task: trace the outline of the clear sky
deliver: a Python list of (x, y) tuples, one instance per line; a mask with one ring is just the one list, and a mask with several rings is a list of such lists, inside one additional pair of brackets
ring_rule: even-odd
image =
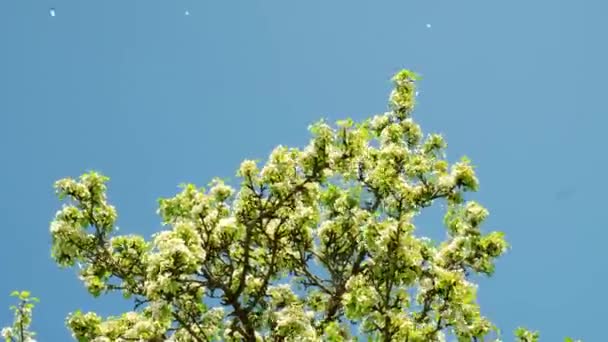
[[(49, 222), (60, 205), (51, 188), (55, 180), (94, 169), (110, 176), (109, 197), (118, 210), (121, 232), (150, 235), (160, 229), (160, 219), (155, 214), (157, 198), (175, 195), (182, 181), (204, 186), (215, 176), (232, 177), (242, 158), (265, 158), (275, 145), (302, 146), (309, 140), (307, 125), (323, 116), (333, 121), (350, 116), (358, 121), (386, 110), (391, 75), (403, 67), (421, 73), (419, 104), (414, 116), (426, 133), (438, 132), (446, 135), (450, 161), (467, 154), (476, 166), (482, 189), (473, 197), (492, 212), (485, 229), (505, 231), (513, 250), (499, 260), (495, 277), (481, 280), (479, 296), (483, 312), (502, 328), (508, 341), (514, 328), (522, 324), (541, 331), (543, 341), (557, 341), (569, 334), (590, 341), (604, 341), (606, 269), (606, 183), (602, 182), (608, 162), (603, 135), (607, 128), (606, 105), (608, 2), (597, 0), (475, 0), (323, 1), (49, 0), (3, 0), (0, 13), (0, 204), (3, 237), (0, 252), (0, 324), (10, 322), (9, 293), (14, 289), (28, 289), (41, 299), (34, 318), (40, 341), (68, 341), (64, 317), (76, 309), (116, 315), (130, 306), (118, 298), (91, 299), (73, 270), (60, 270), (50, 258)], [(437, 232), (442, 222), (437, 210), (420, 222), (419, 231)]]

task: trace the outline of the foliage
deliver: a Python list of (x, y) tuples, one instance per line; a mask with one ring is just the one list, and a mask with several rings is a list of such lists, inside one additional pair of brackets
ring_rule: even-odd
[[(310, 126), (312, 138), (304, 149), (276, 146), (261, 169), (255, 161), (245, 160), (237, 171), (241, 186), (237, 190), (216, 178), (204, 189), (188, 183), (176, 197), (159, 200), (158, 212), (168, 229), (154, 235), (150, 242), (138, 235), (118, 235), (115, 226), (117, 211), (106, 199), (106, 177), (92, 171), (77, 179), (65, 178), (55, 183), (59, 197), (67, 201), (51, 223), (52, 256), (61, 267), (81, 266), (80, 278), (92, 296), (118, 291), (135, 302), (133, 310), (116, 317), (103, 318), (94, 313), (77, 311), (67, 317), (67, 325), (77, 341), (347, 341), (365, 337), (374, 341), (442, 341), (453, 335), (460, 341), (500, 341), (500, 331), (482, 314), (476, 299), (476, 285), (470, 280), (472, 274), (492, 275), (495, 259), (509, 249), (502, 232), (483, 233), (480, 228), (489, 212), (477, 202), (465, 200), (464, 194), (478, 189), (474, 168), (466, 157), (450, 166), (445, 157), (446, 142), (440, 134), (423, 135), (419, 125), (412, 120), (418, 75), (403, 70), (395, 76), (389, 111), (356, 124), (352, 119), (338, 121), (334, 128), (322, 120)], [(417, 235), (413, 220), (417, 214), (439, 200), (445, 203), (446, 240), (438, 244)], [(15, 337), (19, 325), (28, 328), (32, 311), (27, 297), (21, 298), (22, 304), (16, 312), (16, 325), (3, 333), (7, 340), (24, 341), (28, 339)], [(536, 341), (539, 334), (519, 328), (516, 332), (517, 341)]]

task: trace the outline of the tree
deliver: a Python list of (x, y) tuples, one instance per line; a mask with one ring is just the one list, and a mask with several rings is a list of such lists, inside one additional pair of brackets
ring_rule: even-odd
[[(276, 146), (263, 168), (251, 160), (243, 161), (236, 175), (242, 180), (238, 190), (215, 178), (206, 189), (188, 183), (174, 198), (160, 199), (158, 212), (168, 229), (154, 235), (151, 242), (138, 235), (118, 235), (114, 225), (118, 212), (106, 199), (106, 177), (93, 171), (77, 179), (65, 178), (54, 184), (60, 199), (68, 200), (51, 223), (52, 256), (61, 267), (81, 266), (80, 277), (92, 296), (118, 291), (135, 302), (133, 311), (104, 319), (93, 313), (74, 312), (67, 319), (68, 326), (77, 341), (343, 341), (366, 337), (376, 341), (443, 341), (448, 336), (456, 336), (459, 341), (500, 341), (500, 331), (482, 314), (476, 300), (476, 286), (470, 279), (472, 274), (492, 275), (495, 259), (509, 249), (502, 232), (481, 232), (481, 226), (489, 212), (476, 201), (465, 200), (465, 193), (478, 190), (474, 168), (466, 157), (450, 166), (445, 157), (446, 143), (440, 134), (424, 135), (411, 116), (415, 102), (417, 74), (406, 70), (396, 73), (388, 112), (355, 124), (351, 119), (338, 121), (334, 128), (322, 120), (308, 127), (313, 137), (304, 149)], [(417, 235), (413, 221), (416, 215), (439, 200), (445, 204), (446, 241), (438, 243)], [(2, 332), (7, 341), (25, 341), (17, 325)], [(538, 333), (519, 328), (515, 334), (518, 341), (537, 341)], [(30, 312), (18, 311), (16, 322), (30, 321)]]
[(19, 298), (19, 305), (14, 305), (10, 307), (14, 314), (14, 322), (12, 326), (2, 329), (1, 334), (6, 342), (16, 341), (23, 342), (35, 342), (34, 337), (36, 333), (29, 330), (32, 317), (32, 311), (35, 302), (39, 302), (37, 298), (31, 297), (29, 291), (12, 291), (11, 296)]

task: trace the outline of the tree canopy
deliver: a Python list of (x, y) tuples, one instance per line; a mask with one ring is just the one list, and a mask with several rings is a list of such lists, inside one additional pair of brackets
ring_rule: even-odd
[[(477, 287), (470, 277), (475, 274), (492, 276), (496, 259), (509, 249), (502, 232), (483, 232), (481, 227), (489, 211), (464, 195), (477, 190), (479, 185), (471, 161), (465, 157), (450, 165), (445, 156), (446, 143), (440, 134), (424, 135), (412, 116), (416, 100), (416, 74), (405, 69), (394, 76), (388, 111), (358, 123), (350, 119), (337, 121), (333, 126), (322, 120), (310, 126), (311, 140), (303, 149), (276, 146), (263, 166), (252, 160), (244, 160), (237, 171), (241, 186), (234, 188), (217, 177), (204, 189), (188, 183), (175, 197), (160, 199), (158, 212), (167, 229), (156, 234), (149, 241), (138, 235), (119, 235), (116, 228), (117, 210), (109, 203), (106, 194), (107, 177), (95, 172), (57, 181), (54, 188), (64, 204), (51, 223), (52, 257), (62, 267), (80, 266), (80, 277), (90, 294), (97, 297), (114, 291), (133, 301), (133, 311), (104, 319), (93, 312), (74, 311), (65, 321), (77, 341), (344, 341), (357, 340), (418, 342), (443, 341), (453, 336), (459, 341), (501, 341), (501, 331), (482, 315), (476, 296)], [(34, 341), (30, 327), (34, 299), (26, 291), (12, 293), (19, 298), (13, 325), (1, 331), (6, 341)], [(446, 239), (437, 243), (419, 234), (413, 222), (416, 215), (438, 201), (445, 205)], [(517, 341), (536, 342), (539, 333), (520, 328), (514, 333)]]

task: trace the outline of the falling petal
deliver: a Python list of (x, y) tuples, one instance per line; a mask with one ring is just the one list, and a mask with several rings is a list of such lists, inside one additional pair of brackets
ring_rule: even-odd
[(428, 28), (431, 28), (431, 24), (426, 24), (427, 29)]
[(51, 17), (55, 17), (56, 13), (55, 14), (55, 9), (53, 8), (52, 7), (49, 11), (49, 13)]
[(191, 15), (190, 14), (190, 13), (187, 9), (184, 14), (187, 16)]

